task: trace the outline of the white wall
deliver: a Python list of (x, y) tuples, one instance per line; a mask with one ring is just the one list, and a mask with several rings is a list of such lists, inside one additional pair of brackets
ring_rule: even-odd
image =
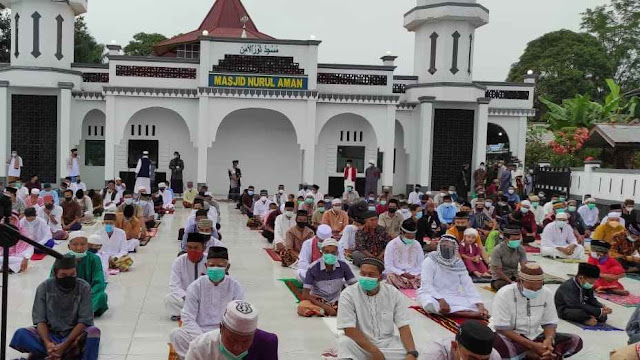
[(396, 121), (395, 130), (395, 145), (396, 157), (394, 178), (393, 187), (393, 192), (397, 194), (401, 193), (405, 193), (405, 190), (408, 179), (408, 173), (407, 154), (405, 151), (405, 133), (400, 122)]
[[(105, 114), (100, 110), (93, 110), (86, 114), (81, 126), (81, 140), (78, 145), (78, 149), (80, 165), (80, 172), (82, 180), (87, 186), (88, 189), (100, 189), (104, 187), (104, 166), (85, 166), (86, 153), (85, 140), (104, 140), (101, 130), (101, 127), (105, 127)], [(92, 126), (91, 135), (89, 135), (89, 126)], [(94, 132), (96, 126), (98, 131), (99, 132)]]
[(242, 173), (242, 190), (250, 185), (255, 186), (256, 190), (267, 189), (271, 195), (279, 184), (284, 184), (289, 191), (297, 190), (301, 180), (301, 152), (296, 137), (294, 127), (287, 117), (277, 111), (262, 109), (242, 109), (229, 114), (222, 122), (218, 128), (215, 141), (208, 151), (208, 158), (207, 181), (211, 191), (217, 194), (227, 194), (229, 189), (229, 180), (227, 171), (231, 166), (232, 160), (239, 160)]
[(603, 169), (599, 168), (592, 171), (571, 171), (571, 185), (570, 192), (572, 196), (581, 197), (587, 193), (598, 200), (603, 200), (615, 202), (622, 202), (627, 199), (634, 199), (636, 203), (640, 203), (640, 170)]

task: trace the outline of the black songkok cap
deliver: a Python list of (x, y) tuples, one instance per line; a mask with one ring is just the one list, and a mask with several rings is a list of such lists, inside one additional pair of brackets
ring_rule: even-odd
[(611, 244), (601, 240), (592, 240), (591, 243), (591, 251), (601, 252), (603, 253), (607, 253), (609, 252), (611, 248)]
[(17, 193), (17, 189), (12, 187), (6, 187), (6, 191), (12, 194), (16, 194)]
[(103, 220), (104, 219), (105, 220), (111, 220), (115, 221), (116, 219), (116, 214), (114, 213), (106, 213), (105, 212)]
[(521, 233), (521, 227), (515, 224), (510, 224), (506, 226), (505, 227), (503, 231), (504, 235), (520, 235)]
[(463, 347), (470, 352), (476, 355), (484, 356), (492, 354), (493, 349), (493, 345), (495, 338), (495, 333), (485, 325), (478, 321), (472, 320), (464, 322), (461, 326), (460, 330), (456, 337), (456, 341)]
[(377, 267), (381, 274), (382, 273), (383, 273), (385, 268), (384, 263), (380, 259), (371, 257), (368, 257), (363, 259), (361, 265), (368, 264)]
[(588, 278), (596, 279), (600, 277), (600, 270), (598, 266), (592, 264), (586, 263), (580, 263), (577, 275), (580, 275), (585, 277)]
[(401, 226), (401, 230), (406, 233), (415, 234), (417, 231), (417, 225), (415, 221), (413, 219), (409, 218), (403, 222)]
[(455, 218), (464, 219), (468, 219), (469, 217), (469, 213), (464, 211), (461, 211), (456, 213)]
[(207, 259), (229, 259), (228, 254), (228, 249), (224, 247), (215, 246), (210, 248), (208, 252)]
[(611, 204), (609, 208), (611, 209), (609, 210), (622, 210), (622, 206), (623, 205), (615, 203), (617, 204)]
[(208, 236), (201, 234), (197, 232), (192, 232), (194, 233), (189, 233), (187, 239), (187, 243), (191, 242), (194, 243), (200, 243), (204, 244), (209, 240)]
[(294, 202), (290, 201), (286, 201), (288, 202), (285, 202), (285, 208), (288, 207), (294, 208), (295, 206)]
[(63, 269), (69, 269), (76, 268), (76, 260), (75, 256), (67, 254), (63, 257), (55, 260), (53, 267), (54, 270)]

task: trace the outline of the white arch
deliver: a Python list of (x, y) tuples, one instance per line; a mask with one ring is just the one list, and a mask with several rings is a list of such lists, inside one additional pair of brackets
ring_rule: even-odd
[(367, 128), (368, 129), (370, 128), (375, 137), (376, 143), (379, 146), (381, 136), (376, 131), (376, 127), (364, 116), (356, 112), (340, 112), (330, 117), (323, 121), (321, 119), (318, 125), (318, 130), (316, 136), (315, 143), (318, 144), (321, 135), (324, 130), (333, 122), (338, 121), (340, 117), (354, 116), (360, 120), (364, 121), (365, 125), (363, 129)]
[[(249, 107), (247, 108), (236, 109), (226, 114), (222, 119), (216, 128), (212, 138), (212, 142), (215, 142), (220, 129), (224, 122), (231, 118), (239, 113), (245, 112), (256, 111), (263, 111), (274, 114), (278, 114), (280, 118), (286, 119), (293, 129), (296, 135), (296, 141), (299, 146), (301, 137), (300, 130), (295, 125), (295, 124), (286, 114), (281, 111), (269, 108), (261, 107)], [(264, 124), (264, 126), (268, 126), (268, 124)]]

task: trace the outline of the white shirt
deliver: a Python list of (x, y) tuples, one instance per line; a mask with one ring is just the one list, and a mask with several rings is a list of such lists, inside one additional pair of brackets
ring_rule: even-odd
[(74, 196), (78, 190), (82, 189), (86, 196), (87, 191), (87, 188), (85, 183), (83, 182), (78, 183), (74, 182), (72, 182), (70, 186), (70, 188), (73, 192)]
[(583, 204), (585, 205), (580, 206), (577, 211), (582, 217), (584, 221), (587, 226), (594, 226), (598, 224), (599, 211), (597, 207), (592, 208), (594, 209), (589, 209), (588, 204)]
[(324, 200), (324, 196), (321, 192), (317, 192), (314, 194), (312, 190), (311, 192), (314, 197), (314, 201), (316, 205), (320, 200)]
[[(115, 190), (113, 191), (108, 190), (104, 192), (103, 197), (103, 206), (106, 207), (110, 205), (118, 205), (120, 202), (121, 198), (121, 194)], [(113, 195), (113, 199), (112, 201), (112, 197)]]
[[(298, 261), (298, 269), (297, 271), (299, 279), (304, 280), (306, 277), (306, 273), (309, 267), (312, 262), (312, 244), (315, 237), (312, 238), (304, 241), (299, 254)], [(338, 249), (339, 252), (338, 256), (338, 260), (346, 261), (344, 253), (344, 249), (340, 243)]]
[(280, 243), (284, 245), (285, 244), (286, 236), (287, 231), (293, 226), (296, 225), (296, 218), (295, 213), (291, 218), (287, 218), (286, 214), (281, 214), (276, 217), (274, 228), (274, 244)]
[(191, 283), (188, 287), (184, 306), (181, 313), (182, 329), (189, 333), (199, 334), (213, 330), (219, 326), (228, 303), (234, 300), (244, 300), (244, 291), (238, 282), (228, 275), (217, 285), (214, 285), (207, 276), (203, 276)]
[(544, 229), (541, 235), (541, 247), (565, 247), (573, 244), (577, 244), (577, 240), (574, 234), (573, 229), (568, 223), (564, 225), (563, 229), (559, 229), (555, 221), (548, 224)]
[(424, 260), (424, 252), (419, 242), (415, 240), (412, 244), (407, 245), (402, 241), (400, 237), (397, 237), (387, 244), (384, 257), (385, 269), (385, 274), (392, 274), (401, 275), (405, 273), (408, 273), (412, 275), (420, 275), (422, 264)]
[(306, 195), (312, 191), (308, 190), (300, 189), (297, 195), (297, 197), (301, 197), (306, 198)]
[(546, 216), (552, 213), (553, 211), (553, 206), (552, 201), (548, 201), (550, 202), (545, 203), (544, 208), (543, 206), (544, 214)]
[(468, 273), (459, 273), (451, 271), (439, 265), (428, 256), (422, 264), (421, 277), (421, 286), (417, 292), (419, 305), (423, 306), (433, 301), (433, 299), (443, 299), (449, 304), (452, 313), (466, 310), (477, 311), (477, 304), (483, 303), (478, 291)]
[(253, 212), (254, 216), (258, 216), (262, 219), (264, 219), (266, 215), (269, 210), (269, 206), (272, 202), (268, 199), (264, 200), (259, 200), (254, 203)]
[(556, 326), (558, 322), (558, 318), (554, 300), (554, 293), (547, 287), (543, 287), (536, 299), (526, 299), (519, 290), (516, 283), (512, 283), (501, 288), (496, 295), (493, 301), (493, 307), (491, 323), (495, 330), (512, 330), (533, 340), (542, 331), (541, 326), (550, 325)]
[(174, 260), (172, 266), (169, 284), (169, 292), (179, 298), (184, 298), (186, 295), (188, 286), (199, 277), (206, 274), (206, 253), (204, 253), (202, 259), (196, 264), (192, 263), (188, 258), (188, 254), (181, 255)]
[(410, 324), (409, 316), (408, 299), (396, 288), (381, 281), (379, 292), (373, 296), (368, 295), (356, 284), (347, 287), (341, 294), (337, 317), (337, 329), (342, 330), (349, 328), (356, 328), (362, 332), (368, 340), (378, 347), (384, 347), (393, 341), (396, 328), (400, 328)]
[(355, 237), (358, 230), (358, 228), (354, 225), (348, 225), (344, 228), (340, 242), (341, 246), (345, 249), (352, 250), (356, 249), (355, 248)]
[(163, 206), (171, 205), (173, 201), (173, 193), (168, 189), (166, 189), (163, 191), (160, 190), (159, 193), (162, 197), (163, 201)]
[(531, 208), (531, 212), (534, 214), (537, 226), (538, 225), (542, 225), (545, 217), (545, 212), (543, 207), (539, 205), (535, 208), (532, 205)]
[(96, 233), (102, 238), (103, 244), (98, 254), (102, 254), (109, 258), (116, 257), (114, 258), (119, 258), (128, 254), (128, 246), (126, 238), (126, 234), (124, 230), (115, 227), (115, 225), (113, 225), (114, 230), (111, 236), (109, 237), (104, 227), (103, 227)]
[(27, 187), (23, 186), (21, 186), (20, 189), (17, 190), (16, 197), (24, 202), (29, 195), (29, 191)]
[(413, 204), (421, 204), (421, 199), (420, 199), (423, 194), (424, 193), (420, 192), (412, 191), (409, 195), (408, 199), (408, 203)]
[(26, 236), (35, 241), (41, 244), (44, 244), (53, 238), (51, 230), (45, 221), (41, 218), (36, 216), (35, 220), (31, 222), (27, 221), (27, 217), (23, 217), (20, 221), (20, 225), (27, 234)]
[(40, 218), (46, 222), (52, 232), (56, 232), (62, 230), (62, 222), (61, 218), (63, 213), (62, 207), (54, 204), (54, 208), (51, 210), (50, 214), (54, 216), (55, 222), (51, 221), (50, 216), (44, 211), (46, 210), (44, 206), (37, 208), (37, 214)]
[[(11, 177), (20, 177), (21, 171), (22, 166), (23, 168), (23, 161), (21, 157), (17, 156), (16, 157), (12, 157), (10, 161), (9, 160), (8, 172), (8, 176)], [(17, 169), (14, 168), (15, 164), (15, 161), (19, 161), (19, 164)]]
[(70, 162), (70, 164), (68, 164), (68, 168), (69, 176), (71, 177), (75, 176), (79, 176), (80, 174), (79, 168), (78, 159), (77, 157), (71, 157)]
[(228, 360), (219, 350), (220, 338), (220, 329), (215, 329), (198, 336), (195, 340), (191, 341), (185, 360)]
[[(451, 335), (444, 338), (438, 339), (429, 344), (427, 353), (421, 353), (421, 358), (432, 360), (455, 360), (457, 359), (451, 349), (451, 343), (455, 340), (455, 336)], [(494, 348), (491, 354), (489, 360), (500, 360), (502, 359), (500, 355)]]

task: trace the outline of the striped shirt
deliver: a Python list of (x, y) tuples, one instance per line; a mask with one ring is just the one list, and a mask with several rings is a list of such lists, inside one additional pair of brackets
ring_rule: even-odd
[(356, 283), (357, 281), (348, 264), (340, 260), (335, 263), (331, 271), (328, 271), (322, 257), (311, 264), (306, 274), (304, 285), (304, 289), (310, 289), (311, 294), (322, 298), (330, 303), (334, 303), (338, 301), (341, 292), (343, 288), (343, 281), (350, 285)]

